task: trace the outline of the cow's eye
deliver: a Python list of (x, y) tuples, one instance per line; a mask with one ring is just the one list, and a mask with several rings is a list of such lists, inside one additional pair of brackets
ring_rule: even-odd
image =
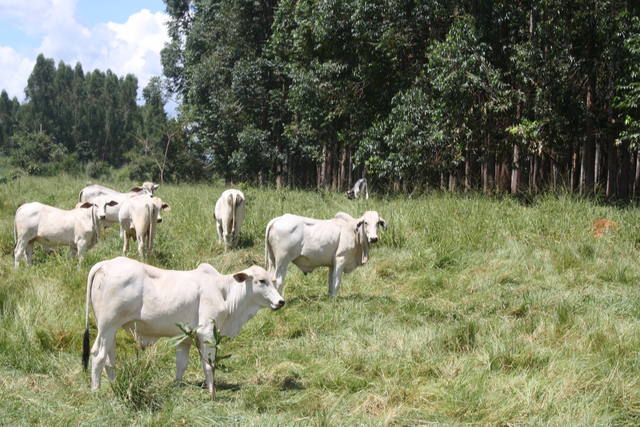
[(260, 280), (260, 282), (261, 284), (266, 286), (267, 285), (267, 281), (265, 280)]

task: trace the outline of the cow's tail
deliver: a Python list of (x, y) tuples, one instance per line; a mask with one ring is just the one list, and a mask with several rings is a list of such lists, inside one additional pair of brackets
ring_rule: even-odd
[(95, 205), (91, 207), (92, 223), (94, 230), (94, 245), (98, 243), (100, 232), (100, 223), (99, 219), (97, 215), (97, 208)]
[(229, 200), (231, 203), (231, 223), (229, 229), (230, 234), (231, 232), (232, 245), (233, 243), (233, 236), (235, 236), (236, 216), (236, 200), (237, 196), (236, 192), (231, 192), (231, 194), (229, 194)]
[(14, 252), (15, 254), (15, 249), (17, 245), (17, 228), (15, 219), (14, 218), (13, 228), (14, 246)]
[(276, 219), (272, 219), (267, 225), (265, 232), (265, 264), (269, 272), (274, 268), (275, 264), (275, 260), (272, 248), (270, 242), (269, 238), (270, 230), (275, 220)]
[(91, 302), (91, 291), (95, 274), (100, 270), (102, 262), (94, 266), (91, 270), (88, 276), (87, 283), (86, 297), (85, 314), (85, 328), (83, 336), (82, 355), (82, 360), (83, 370), (86, 371), (88, 367), (89, 356), (90, 354), (90, 349), (89, 314)]
[(153, 248), (153, 240), (155, 237), (156, 228), (157, 222), (156, 207), (154, 203), (147, 203), (147, 207), (149, 218), (149, 225), (147, 237), (147, 254), (150, 254)]

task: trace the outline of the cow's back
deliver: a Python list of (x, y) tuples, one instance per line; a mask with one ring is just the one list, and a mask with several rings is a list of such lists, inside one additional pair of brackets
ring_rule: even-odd
[(142, 336), (155, 337), (178, 335), (180, 331), (176, 324), (187, 324), (193, 327), (197, 325), (197, 314), (199, 302), (199, 291), (202, 280), (197, 270), (189, 271), (180, 271), (164, 270), (124, 257), (118, 257), (100, 264), (100, 271), (96, 275), (92, 291), (92, 303), (96, 312), (96, 318), (103, 318), (114, 323), (119, 327), (125, 326)]
[(289, 214), (286, 214), (274, 220), (269, 231), (269, 240), (276, 258), (289, 258), (304, 271), (311, 271), (314, 267), (331, 265), (339, 242), (340, 234), (340, 227), (332, 220), (321, 220)]

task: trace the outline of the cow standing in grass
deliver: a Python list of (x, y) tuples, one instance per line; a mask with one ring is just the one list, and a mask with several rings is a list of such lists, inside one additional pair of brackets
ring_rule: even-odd
[(245, 195), (239, 190), (233, 189), (229, 189), (224, 191), (215, 204), (214, 213), (214, 219), (216, 223), (216, 229), (219, 239), (219, 243), (224, 242), (225, 250), (231, 245), (236, 243), (239, 235), (241, 226), (245, 215)]
[(99, 234), (99, 219), (105, 216), (105, 210), (107, 205), (114, 202), (102, 198), (100, 204), (85, 202), (70, 210), (64, 210), (37, 202), (26, 203), (20, 206), (16, 212), (14, 226), (14, 238), (15, 242), (14, 255), (15, 267), (19, 266), (20, 261), (23, 257), (29, 266), (32, 262), (33, 244), (38, 241), (47, 248), (58, 246), (70, 246), (70, 258), (78, 255), (80, 262), (87, 251), (97, 243)]
[(112, 223), (119, 223), (118, 214), (123, 202), (132, 197), (140, 195), (153, 195), (154, 191), (158, 189), (159, 185), (151, 182), (145, 182), (140, 186), (136, 186), (126, 193), (119, 192), (110, 188), (95, 184), (87, 186), (80, 191), (79, 196), (79, 202), (86, 202), (97, 203), (97, 201), (105, 197), (118, 202), (117, 205), (107, 208), (105, 217), (100, 219), (105, 227)]
[(328, 280), (329, 295), (335, 297), (339, 290), (342, 273), (348, 273), (368, 261), (370, 243), (378, 242), (378, 225), (386, 229), (386, 223), (376, 211), (366, 211), (361, 218), (354, 218), (347, 214), (340, 212), (333, 219), (321, 220), (288, 214), (272, 219), (267, 225), (265, 235), (265, 256), (269, 270), (274, 272), (278, 291), (283, 293), (284, 281), (288, 265), (291, 261), (306, 274), (321, 266), (329, 267)]
[[(214, 323), (222, 335), (233, 337), (239, 333), (244, 324), (262, 308), (269, 307), (276, 311), (286, 303), (273, 284), (273, 276), (261, 267), (255, 265), (242, 271), (229, 275), (222, 275), (209, 264), (201, 264), (193, 271), (164, 270), (124, 257), (117, 257), (94, 265), (88, 274), (86, 296), (86, 321), (83, 342), (83, 367), (87, 369), (90, 354), (92, 358), (91, 381), (93, 391), (100, 386), (102, 368), (106, 366), (107, 375), (110, 380), (115, 380), (115, 337), (118, 329), (123, 328), (131, 333), (143, 348), (151, 344), (161, 337), (173, 337), (182, 333), (178, 325), (195, 330), (208, 389), (213, 394), (213, 373), (209, 360), (215, 360), (215, 348), (210, 345), (214, 330)], [(187, 366), (191, 339), (186, 339), (177, 346), (176, 357), (176, 382), (180, 382)], [(90, 305), (93, 309), (98, 334), (89, 353), (89, 315)]]
[(157, 223), (162, 222), (161, 212), (164, 210), (170, 210), (170, 206), (157, 197), (145, 194), (137, 196), (128, 198), (123, 202), (118, 214), (118, 218), (120, 226), (120, 235), (123, 241), (123, 254), (126, 254), (128, 250), (128, 243), (130, 238), (135, 238), (137, 242), (138, 250), (141, 259), (152, 252), (155, 235)]
[(365, 178), (360, 178), (355, 183), (351, 190), (347, 191), (346, 196), (350, 199), (357, 199), (363, 196), (366, 200), (369, 198), (367, 182)]

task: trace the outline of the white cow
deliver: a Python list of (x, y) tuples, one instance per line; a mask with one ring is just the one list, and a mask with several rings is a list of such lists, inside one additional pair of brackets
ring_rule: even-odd
[(119, 204), (107, 209), (105, 218), (102, 218), (103, 223), (118, 223), (118, 215), (121, 204), (128, 198), (143, 194), (152, 195), (159, 185), (151, 182), (145, 182), (140, 186), (133, 187), (129, 192), (125, 193), (119, 192), (110, 188), (95, 184), (87, 186), (80, 191), (79, 196), (79, 202), (90, 202), (95, 203), (96, 200), (101, 197), (108, 197), (118, 202)]
[(120, 227), (120, 236), (123, 240), (123, 253), (127, 254), (129, 238), (135, 238), (137, 242), (139, 254), (141, 258), (151, 253), (155, 236), (156, 224), (162, 222), (161, 211), (164, 210), (170, 211), (170, 206), (157, 197), (145, 194), (128, 198), (122, 202), (118, 215)]
[(321, 220), (288, 214), (272, 219), (267, 225), (265, 235), (265, 256), (269, 270), (274, 272), (278, 291), (283, 294), (283, 287), (288, 265), (291, 261), (306, 274), (321, 266), (329, 266), (328, 283), (329, 295), (334, 297), (338, 294), (342, 272), (348, 273), (368, 261), (369, 245), (378, 241), (377, 227), (381, 226), (386, 230), (386, 224), (376, 211), (366, 211), (361, 218), (355, 219), (346, 213), (340, 212), (333, 219)]
[[(223, 335), (231, 337), (238, 335), (243, 325), (262, 308), (269, 307), (274, 310), (281, 308), (285, 302), (274, 286), (271, 274), (259, 266), (253, 266), (235, 274), (222, 275), (210, 265), (205, 263), (190, 271), (163, 270), (125, 257), (118, 257), (97, 263), (91, 268), (87, 281), (86, 304), (86, 322), (83, 340), (83, 367), (87, 370), (89, 357), (89, 305), (93, 307), (98, 334), (91, 350), (92, 361), (91, 382), (93, 391), (100, 386), (101, 372), (105, 365), (109, 380), (115, 379), (115, 336), (119, 327), (129, 331), (143, 348), (154, 343), (159, 337), (171, 337), (181, 334), (178, 324), (195, 329), (208, 389), (213, 392), (213, 373), (207, 360), (215, 360), (215, 348), (208, 344), (212, 339), (214, 323)], [(177, 346), (176, 361), (176, 382), (180, 382), (187, 366), (191, 340), (187, 339)]]
[(357, 180), (351, 190), (347, 191), (346, 196), (350, 199), (356, 199), (360, 197), (364, 193), (365, 199), (369, 198), (367, 182), (365, 178), (362, 178)]
[(47, 248), (58, 246), (70, 246), (70, 258), (77, 254), (81, 261), (86, 252), (97, 243), (99, 231), (99, 217), (105, 215), (105, 203), (98, 205), (87, 202), (82, 203), (79, 207), (69, 210), (63, 210), (37, 202), (22, 204), (16, 211), (14, 227), (14, 237), (15, 241), (14, 256), (15, 267), (19, 266), (20, 260), (23, 256), (28, 265), (32, 263), (33, 244), (36, 240)]
[(231, 245), (237, 241), (240, 230), (245, 214), (245, 196), (240, 190), (230, 189), (224, 191), (215, 204), (214, 215), (214, 219), (216, 222), (216, 229), (219, 239), (220, 244), (224, 241), (225, 251)]

